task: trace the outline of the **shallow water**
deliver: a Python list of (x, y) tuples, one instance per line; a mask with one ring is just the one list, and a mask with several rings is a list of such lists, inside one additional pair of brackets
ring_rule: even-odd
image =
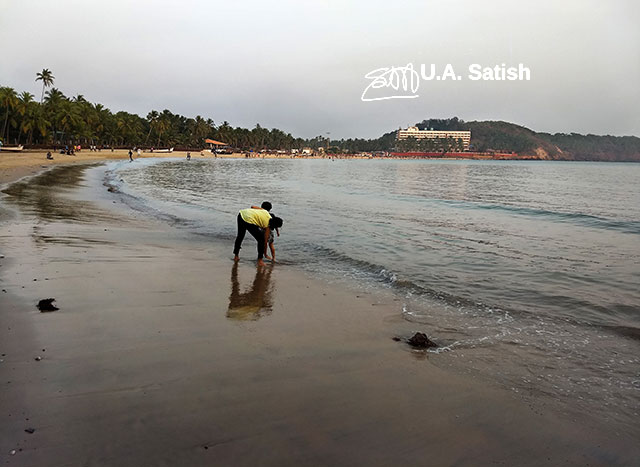
[(75, 199), (71, 196), (84, 179), (87, 168), (93, 165), (83, 165), (58, 166), (45, 171), (34, 177), (29, 177), (11, 184), (2, 190), (10, 204), (19, 206), (21, 210), (45, 221), (57, 221), (83, 223), (88, 223), (100, 221), (113, 223), (114, 219), (107, 211), (97, 209), (94, 204), (83, 200)]
[[(370, 290), (381, 290), (401, 299), (399, 315), (435, 337), (450, 354), (442, 361), (500, 382), (516, 391), (567, 399), (574, 408), (602, 411), (602, 415), (633, 426), (640, 402), (640, 244), (640, 164), (487, 161), (197, 160), (138, 161), (134, 164), (118, 162), (110, 165), (109, 180), (124, 194), (131, 205), (196, 233), (228, 241), (231, 256), (237, 210), (269, 199), (285, 224), (276, 243), (278, 259), (330, 281), (349, 282)], [(241, 256), (254, 257), (255, 241), (247, 235)]]

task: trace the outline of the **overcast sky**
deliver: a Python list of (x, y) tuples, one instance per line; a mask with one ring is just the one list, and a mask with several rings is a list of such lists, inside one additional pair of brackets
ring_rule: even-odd
[[(418, 1), (232, 1), (190, 0), (154, 1), (106, 0), (0, 0), (0, 84), (40, 96), (41, 88), (34, 75), (46, 67), (54, 73), (56, 87), (69, 96), (80, 94), (115, 111), (124, 110), (144, 116), (152, 109), (166, 109), (188, 116), (202, 115), (219, 123), (227, 119), (232, 125), (277, 127), (298, 136), (372, 137), (427, 118), (459, 117), (464, 120), (507, 120), (538, 131), (628, 135), (640, 135), (640, 2), (633, 0), (504, 1), (500, 0)], [(363, 76), (376, 68), (411, 64), (453, 65), (462, 81), (421, 82), (418, 98), (363, 102), (359, 99), (368, 82)], [(467, 67), (475, 62), (484, 66), (525, 64), (531, 71), (531, 81), (469, 81)]]

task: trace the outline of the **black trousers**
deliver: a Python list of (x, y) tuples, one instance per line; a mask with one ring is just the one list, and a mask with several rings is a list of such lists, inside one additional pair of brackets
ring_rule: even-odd
[(265, 243), (265, 237), (264, 230), (257, 226), (246, 222), (239, 213), (237, 219), (238, 232), (235, 240), (234, 251), (233, 250), (234, 255), (238, 255), (244, 238), (247, 231), (256, 239), (257, 243), (258, 259), (262, 259), (264, 254)]

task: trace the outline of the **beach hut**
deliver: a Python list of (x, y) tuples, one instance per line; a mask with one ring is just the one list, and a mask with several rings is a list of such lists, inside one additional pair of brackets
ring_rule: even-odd
[(209, 145), (209, 149), (210, 149), (212, 153), (216, 153), (216, 149), (220, 149), (229, 145), (228, 144), (223, 142), (222, 142), (211, 139), (205, 139), (205, 143)]

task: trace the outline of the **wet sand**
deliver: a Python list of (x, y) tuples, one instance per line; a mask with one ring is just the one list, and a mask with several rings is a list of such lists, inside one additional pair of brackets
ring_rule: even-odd
[[(191, 235), (127, 210), (116, 195), (101, 187), (93, 192), (81, 166), (56, 169), (10, 189), (2, 204), (10, 208), (0, 225), (0, 335), (0, 461), (4, 465), (173, 465), (400, 465), (634, 465), (640, 453), (633, 433), (613, 433), (588, 418), (572, 418), (556, 413), (549, 400), (528, 400), (491, 384), (440, 366), (441, 355), (414, 351), (391, 338), (422, 330), (402, 319), (400, 305), (390, 297), (368, 294), (314, 280), (286, 264), (257, 269), (247, 246), (240, 264), (232, 263), (231, 244)], [(55, 296), (59, 312), (38, 313), (36, 301)]]
[[(5, 152), (0, 151), (0, 185), (13, 181), (25, 176), (32, 175), (52, 166), (81, 164), (107, 160), (128, 159), (128, 150), (105, 150), (93, 152), (84, 149), (74, 155), (64, 155), (52, 152), (53, 160), (46, 160), (46, 150), (41, 151)], [(142, 152), (140, 158), (185, 158), (187, 153), (178, 151), (171, 153), (156, 153)], [(213, 157), (212, 153), (202, 152), (192, 152), (192, 158)], [(240, 157), (235, 154), (227, 156), (217, 156), (220, 157)], [(134, 154), (134, 159), (137, 159), (137, 154)]]

